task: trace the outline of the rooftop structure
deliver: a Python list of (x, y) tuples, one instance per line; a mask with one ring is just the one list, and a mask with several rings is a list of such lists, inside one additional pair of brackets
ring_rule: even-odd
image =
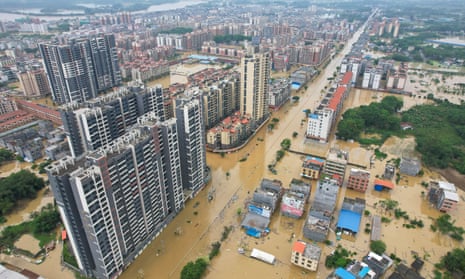
[(375, 179), (374, 182), (374, 189), (377, 191), (381, 191), (385, 189), (390, 190), (394, 189), (395, 186), (393, 182), (389, 181), (390, 180)]
[(381, 217), (378, 215), (374, 215), (372, 219), (371, 235), (370, 240), (372, 241), (376, 241), (381, 239), (381, 230), (382, 226), (381, 221)]
[(421, 169), (421, 164), (420, 160), (416, 158), (412, 158), (402, 157), (400, 163), (399, 170), (401, 174), (404, 174), (412, 176), (417, 176)]
[(324, 241), (329, 233), (329, 228), (336, 203), (337, 198), (339, 191), (339, 187), (335, 180), (328, 179), (318, 181), (318, 182), (314, 200), (307, 219), (303, 229), (303, 233), (306, 238), (316, 241)]
[(365, 208), (365, 200), (357, 198), (355, 199), (345, 197), (343, 203), (342, 208), (339, 214), (338, 222), (336, 226), (337, 230), (342, 232), (343, 234), (356, 235), (359, 231), (362, 214)]
[(303, 241), (297, 240), (299, 241), (294, 242), (292, 250), (291, 259), (291, 263), (304, 268), (311, 271), (316, 271), (317, 269), (321, 254), (321, 248), (314, 244), (307, 243)]

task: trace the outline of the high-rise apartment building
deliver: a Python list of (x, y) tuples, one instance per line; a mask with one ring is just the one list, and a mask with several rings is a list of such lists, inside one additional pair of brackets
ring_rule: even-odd
[(67, 45), (44, 44), (40, 44), (39, 48), (42, 56), (52, 92), (53, 101), (59, 104), (63, 104), (73, 102), (82, 102), (87, 101), (96, 97), (98, 93), (109, 89), (122, 83), (117, 57), (114, 35), (101, 35), (95, 37), (72, 40)]
[(17, 74), (20, 81), (25, 97), (38, 97), (47, 95), (51, 93), (50, 86), (49, 86), (45, 72), (43, 69), (25, 71)]
[(205, 185), (205, 181), (207, 168), (206, 164), (205, 131), (201, 100), (200, 96), (193, 96), (191, 97), (178, 97), (176, 101), (175, 116), (177, 120), (179, 139), (179, 149), (183, 183), (186, 190), (192, 191), (192, 195), (195, 195)]
[(138, 124), (116, 140), (78, 159), (67, 157), (53, 163), (47, 168), (50, 184), (66, 229), (69, 242), (81, 272), (88, 276), (99, 278), (113, 278), (119, 275), (184, 206), (184, 201), (176, 119), (160, 121), (154, 113), (149, 113), (138, 119)]
[(257, 54), (246, 56), (241, 59), (240, 109), (241, 115), (248, 115), (258, 124), (264, 121), (269, 115), (268, 106), (268, 101), (269, 83), (271, 67), (270, 60), (270, 53), (257, 53)]
[(94, 99), (82, 104), (76, 104), (74, 103), (63, 106), (60, 111), (70, 147), (71, 155), (74, 157), (82, 156), (86, 151), (93, 151), (123, 135), (127, 128), (137, 123), (137, 118), (149, 112), (155, 112), (161, 121), (165, 120), (163, 105), (163, 90), (160, 85), (156, 87), (144, 89), (138, 87), (120, 88), (114, 92)]

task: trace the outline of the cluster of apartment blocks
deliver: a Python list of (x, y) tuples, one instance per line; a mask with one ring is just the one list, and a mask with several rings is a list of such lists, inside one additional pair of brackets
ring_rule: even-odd
[[(163, 89), (159, 87), (148, 88), (131, 87), (118, 89), (114, 92), (83, 103), (70, 103), (61, 107), (61, 114), (72, 156), (65, 157), (51, 164), (47, 169), (49, 180), (73, 250), (82, 273), (99, 278), (112, 278), (121, 273), (147, 245), (171, 220), (184, 206), (185, 199), (194, 196), (206, 183), (208, 176), (206, 165), (203, 114), (199, 95), (177, 96), (172, 113), (165, 112)], [(164, 116), (171, 114), (177, 117), (168, 119)]]
[(374, 21), (371, 23), (369, 34), (371, 36), (383, 36), (383, 34), (388, 34), (393, 36), (391, 37), (397, 38), (399, 34), (400, 27), (400, 23), (398, 18), (394, 18), (388, 19), (389, 18), (384, 18), (380, 21)]

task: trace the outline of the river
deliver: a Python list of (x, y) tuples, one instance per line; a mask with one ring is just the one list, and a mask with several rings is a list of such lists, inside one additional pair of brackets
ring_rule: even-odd
[[(56, 20), (65, 19), (82, 18), (86, 18), (90, 15), (79, 14), (81, 15), (62, 15), (58, 14), (53, 16), (49, 15), (45, 16), (37, 15), (33, 15), (29, 16), (25, 14), (14, 13), (14, 10), (10, 13), (4, 12), (0, 12), (0, 19), (3, 21), (12, 21), (23, 18), (27, 17), (38, 18), (42, 20), (52, 21)], [(146, 10), (131, 12), (133, 14), (141, 14), (145, 13), (165, 11), (179, 9), (198, 4), (204, 3), (207, 1), (198, 0), (193, 1), (182, 1), (171, 3), (162, 4), (154, 5), (149, 6)], [(23, 13), (26, 12), (32, 12), (36, 13), (40, 12), (40, 9), (25, 9), (18, 11)], [(83, 12), (78, 10), (69, 10), (69, 13), (78, 13)], [(98, 13), (93, 16), (102, 16), (108, 13)]]

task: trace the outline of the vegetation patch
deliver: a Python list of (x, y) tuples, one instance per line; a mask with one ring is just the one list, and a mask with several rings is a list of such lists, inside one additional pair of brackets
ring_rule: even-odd
[(11, 174), (7, 177), (0, 180), (0, 221), (6, 222), (4, 216), (13, 210), (17, 204), (18, 200), (25, 199), (32, 199), (37, 196), (37, 192), (45, 186), (44, 180), (38, 177), (33, 173), (27, 170), (23, 170)]
[(60, 217), (58, 212), (52, 204), (50, 204), (42, 208), (41, 212), (32, 215), (33, 219), (34, 220), (30, 221), (24, 222), (18, 225), (12, 226), (8, 226), (2, 231), (2, 235), (0, 238), (0, 246), (4, 248), (14, 248), (14, 244), (23, 234), (30, 233), (37, 239), (39, 240), (39, 245), (42, 247), (51, 241), (55, 239), (55, 235), (54, 231), (60, 222)]
[[(400, 119), (396, 113), (403, 105), (403, 101), (393, 96), (387, 96), (379, 103), (372, 103), (367, 106), (363, 106), (347, 110), (343, 115), (343, 119), (339, 123), (337, 129), (337, 136), (344, 139), (354, 139), (365, 145), (374, 144), (382, 144), (391, 134), (400, 130)], [(365, 138), (361, 137), (361, 133), (376, 133), (381, 135), (380, 138)]]
[(356, 254), (344, 248), (340, 245), (338, 245), (335, 251), (331, 254), (326, 257), (325, 264), (326, 267), (329, 268), (345, 267), (346, 266), (353, 260), (350, 258)]
[(458, 227), (454, 226), (455, 220), (451, 220), (451, 216), (448, 214), (444, 214), (435, 220), (434, 223), (430, 227), (433, 232), (438, 231), (445, 235), (449, 235), (452, 238), (458, 241), (462, 241), (463, 239), (463, 235), (465, 231), (462, 227)]

